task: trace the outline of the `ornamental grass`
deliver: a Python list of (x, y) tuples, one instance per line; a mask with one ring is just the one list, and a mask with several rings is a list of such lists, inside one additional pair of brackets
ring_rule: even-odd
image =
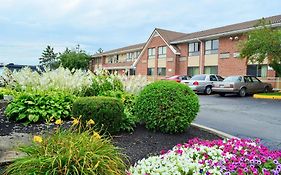
[[(59, 129), (59, 126), (62, 121), (56, 121), (58, 127), (56, 132), (45, 137), (39, 136), (34, 136), (32, 145), (20, 147), (19, 151), (26, 153), (27, 156), (15, 160), (12, 164), (8, 166), (3, 175), (34, 175), (32, 174), (45, 175), (120, 175), (125, 173), (126, 165), (124, 162), (125, 158), (118, 148), (113, 145), (109, 139), (102, 136), (97, 132), (92, 129), (81, 129), (76, 119), (74, 119), (72, 128), (65, 130)], [(93, 125), (94, 121), (89, 121), (89, 125)]]

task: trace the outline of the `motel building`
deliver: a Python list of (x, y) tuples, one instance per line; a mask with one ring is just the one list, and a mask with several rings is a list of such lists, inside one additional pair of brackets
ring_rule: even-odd
[[(175, 75), (188, 75), (192, 76), (196, 74), (218, 74), (222, 76), (239, 75), (252, 75), (266, 79), (270, 77), (275, 77), (275, 72), (268, 65), (268, 61), (265, 60), (262, 64), (252, 63), (240, 58), (239, 50), (237, 44), (241, 41), (247, 39), (246, 33), (254, 29), (257, 24), (259, 24), (260, 19), (249, 21), (192, 33), (184, 33), (156, 28), (145, 43), (136, 44), (116, 49), (93, 55), (93, 58), (91, 62), (91, 70), (94, 71), (98, 69), (105, 69), (111, 72), (117, 72), (121, 74), (125, 73), (129, 75), (145, 75), (153, 79), (158, 79)], [(281, 15), (264, 18), (267, 22), (271, 22), (272, 27), (281, 27)]]

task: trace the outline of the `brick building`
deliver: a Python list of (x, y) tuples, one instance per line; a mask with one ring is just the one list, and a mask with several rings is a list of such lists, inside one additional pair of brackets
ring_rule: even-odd
[[(156, 28), (145, 43), (133, 45), (93, 55), (93, 58), (91, 62), (91, 68), (93, 71), (97, 69), (106, 69), (110, 71), (118, 71), (118, 73), (126, 73), (132, 75), (136, 74), (147, 75), (156, 78), (175, 75), (190, 75), (206, 73), (212, 73), (224, 76), (243, 74), (253, 75), (261, 77), (271, 77), (275, 76), (275, 72), (268, 66), (268, 62), (265, 61), (261, 64), (247, 62), (246, 59), (241, 59), (239, 56), (238, 42), (247, 39), (246, 32), (253, 30), (260, 20), (258, 20), (244, 22), (192, 33), (183, 33)], [(265, 18), (266, 21), (270, 21), (272, 27), (281, 27), (281, 15)]]

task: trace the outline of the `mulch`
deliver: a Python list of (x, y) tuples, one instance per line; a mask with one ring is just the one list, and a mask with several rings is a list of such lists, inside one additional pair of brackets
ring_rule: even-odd
[[(189, 139), (198, 138), (209, 140), (220, 139), (220, 137), (202, 130), (196, 127), (190, 126), (184, 133), (176, 134), (166, 134), (159, 132), (155, 132), (147, 130), (144, 125), (138, 125), (132, 133), (121, 133), (113, 136), (113, 144), (119, 147), (124, 154), (126, 154), (131, 165), (142, 159), (147, 157), (151, 155), (155, 155), (159, 154), (161, 150), (166, 150), (170, 149), (174, 146), (179, 143), (186, 143)], [(23, 133), (30, 133), (35, 134), (54, 129), (54, 124), (49, 125), (43, 124), (31, 124), (27, 126), (17, 123), (13, 121), (9, 121), (3, 114), (3, 108), (0, 112), (0, 136), (10, 135), (12, 132)]]

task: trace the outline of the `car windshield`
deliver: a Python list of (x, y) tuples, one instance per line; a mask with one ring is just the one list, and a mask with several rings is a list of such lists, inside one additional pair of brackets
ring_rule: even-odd
[(205, 80), (206, 79), (206, 75), (195, 75), (190, 79), (193, 80)]
[(226, 78), (222, 81), (225, 82), (241, 82), (242, 78), (241, 76), (231, 76)]

